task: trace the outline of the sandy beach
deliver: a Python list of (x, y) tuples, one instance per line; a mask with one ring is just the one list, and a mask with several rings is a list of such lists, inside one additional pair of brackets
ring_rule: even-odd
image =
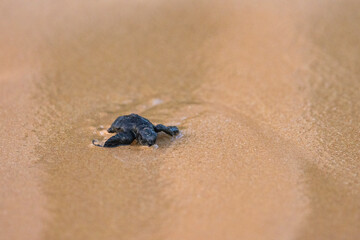
[[(360, 2), (354, 0), (284, 1), (280, 0), (254, 1), (216, 0), (90, 1), (45, 1), (33, 2), (4, 0), (0, 2), (0, 131), (0, 240), (100, 240), (239, 240), (313, 240), (360, 240)], [(106, 130), (116, 117), (136, 112), (156, 123), (178, 126), (182, 134), (174, 138), (160, 133), (156, 146), (148, 147), (135, 144), (108, 149), (95, 147), (90, 143), (94, 138), (103, 141), (111, 136)]]

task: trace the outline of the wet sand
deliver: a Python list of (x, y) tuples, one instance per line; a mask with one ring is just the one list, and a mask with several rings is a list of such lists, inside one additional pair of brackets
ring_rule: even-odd
[[(360, 233), (360, 79), (360, 27), (359, 1), (353, 1), (224, 1), (157, 1), (112, 1), (75, 3), (68, 1), (29, 3), (21, 1), (4, 1), (0, 3), (0, 113), (2, 138), (0, 142), (0, 239), (232, 239), (360, 239)], [(91, 146), (91, 139), (103, 140), (111, 136), (104, 131), (117, 116), (136, 112), (157, 123), (179, 126), (182, 134), (176, 138), (160, 135), (156, 146), (151, 148), (135, 145), (106, 149)]]

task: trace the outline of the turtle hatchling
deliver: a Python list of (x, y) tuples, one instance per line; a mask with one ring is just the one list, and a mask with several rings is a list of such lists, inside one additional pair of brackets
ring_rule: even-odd
[(95, 146), (104, 147), (116, 147), (122, 145), (129, 145), (136, 139), (139, 144), (144, 145), (151, 146), (155, 144), (157, 137), (157, 132), (164, 132), (170, 136), (174, 136), (179, 133), (179, 129), (175, 126), (165, 126), (161, 124), (154, 125), (147, 119), (136, 114), (132, 113), (132, 114), (118, 117), (107, 131), (110, 133), (117, 133), (110, 138), (102, 145), (98, 144), (96, 140), (91, 141)]

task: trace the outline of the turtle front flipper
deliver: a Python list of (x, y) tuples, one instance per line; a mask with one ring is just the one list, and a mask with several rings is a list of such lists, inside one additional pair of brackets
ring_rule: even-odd
[(106, 141), (103, 146), (102, 146), (99, 144), (95, 144), (93, 140), (93, 143), (95, 146), (104, 147), (116, 147), (122, 145), (128, 145), (132, 143), (135, 139), (135, 137), (133, 133), (131, 132), (122, 132), (113, 136)]
[(178, 134), (179, 133), (179, 129), (175, 126), (169, 126), (167, 127), (161, 124), (159, 124), (155, 126), (155, 131), (158, 132), (162, 131), (171, 136), (174, 136)]

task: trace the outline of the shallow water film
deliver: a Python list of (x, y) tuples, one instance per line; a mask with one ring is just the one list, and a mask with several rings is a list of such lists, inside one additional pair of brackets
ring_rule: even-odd
[[(333, 1), (232, 0), (72, 1), (36, 1), (5, 0), (0, 2), (0, 142), (0, 239), (55, 240), (66, 239), (183, 240), (294, 239), (299, 240), (360, 239), (360, 2), (355, 0)], [(112, 136), (105, 131), (118, 116), (136, 112), (155, 123), (178, 126), (182, 133), (176, 137), (160, 134), (154, 147), (146, 147), (135, 144), (108, 149), (95, 147), (90, 143), (94, 139), (103, 140)]]

